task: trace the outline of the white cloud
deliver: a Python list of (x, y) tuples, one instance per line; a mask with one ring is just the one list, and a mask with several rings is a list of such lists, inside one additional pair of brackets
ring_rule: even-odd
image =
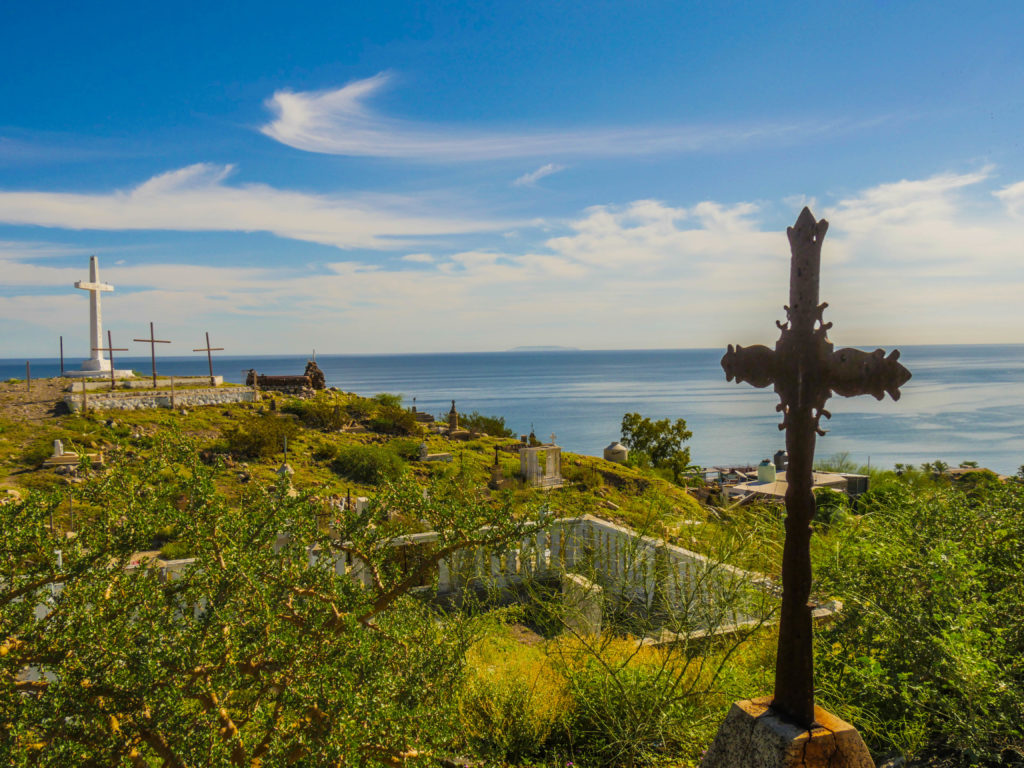
[(410, 253), (402, 257), (403, 261), (414, 263), (429, 264), (434, 262), (434, 259), (432, 255), (427, 253)]
[[(559, 234), (531, 247), (471, 248), (450, 253), (413, 254), (379, 265), (352, 258), (300, 271), (282, 266), (235, 268), (173, 263), (105, 267), (102, 276), (118, 289), (104, 299), (104, 316), (116, 333), (153, 319), (165, 338), (200, 338), (205, 325), (234, 352), (294, 350), (296, 343), (336, 352), (429, 351), (505, 348), (534, 342), (597, 348), (723, 346), (727, 343), (773, 343), (788, 293), (788, 245), (784, 227), (796, 220), (796, 209), (775, 220), (768, 204), (707, 202), (685, 207), (642, 199), (624, 206), (594, 206), (559, 228)], [(1018, 243), (1024, 242), (1024, 220), (1012, 214), (1016, 183), (991, 193), (991, 170), (876, 185), (814, 212), (831, 220), (823, 252), (821, 298), (831, 304), (825, 318), (836, 323), (830, 335), (837, 344), (1019, 342), (1024, 336), (1024, 318), (1019, 309), (1024, 283)], [(86, 268), (54, 268), (48, 258), (34, 259), (32, 247), (0, 246), (0, 268), (10, 289), (66, 286), (67, 293), (53, 296), (26, 295), (0, 298), (0, 321), (47, 329), (40, 342), (85, 324), (86, 296), (70, 287)]]
[(536, 182), (545, 177), (564, 170), (566, 166), (553, 163), (548, 163), (533, 171), (525, 174), (515, 179), (512, 183), (513, 186), (534, 186)]
[(993, 193), (995, 197), (1003, 202), (1011, 214), (1016, 217), (1024, 217), (1024, 180), (1016, 183), (1009, 185), (1000, 190)]
[(365, 101), (389, 83), (389, 75), (382, 73), (335, 89), (309, 92), (277, 91), (266, 103), (275, 118), (260, 129), (264, 134), (284, 144), (305, 151), (339, 155), (388, 157), (440, 162), (561, 155), (584, 156), (632, 156), (668, 152), (714, 151), (760, 142), (786, 141), (821, 132), (849, 128), (850, 122), (768, 122), (746, 125), (690, 125), (626, 126), (591, 129), (552, 130), (545, 132), (483, 132), (452, 125), (431, 125), (393, 119), (378, 114), (367, 107)]
[(234, 167), (200, 163), (158, 175), (129, 190), (106, 193), (76, 193), (0, 191), (0, 223), (92, 230), (149, 230), (270, 232), (278, 236), (346, 248), (401, 248), (425, 236), (504, 229), (510, 223), (451, 218), (419, 210), (415, 201), (391, 198), (386, 206), (377, 202), (283, 190), (261, 184), (225, 184)]

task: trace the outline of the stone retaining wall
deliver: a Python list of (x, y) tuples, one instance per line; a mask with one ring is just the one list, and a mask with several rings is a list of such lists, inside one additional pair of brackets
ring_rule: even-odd
[[(250, 387), (231, 387), (222, 389), (209, 388), (203, 389), (188, 389), (175, 392), (173, 402), (169, 391), (151, 392), (125, 392), (110, 391), (100, 394), (89, 393), (87, 399), (88, 408), (98, 410), (135, 410), (155, 408), (168, 408), (195, 407), (209, 405), (220, 405), (242, 402), (255, 402), (258, 394)], [(82, 406), (82, 394), (66, 395), (64, 400), (70, 410), (76, 413), (80, 411)]]
[[(80, 393), (83, 385), (88, 392), (105, 389), (109, 391), (110, 383), (108, 378), (103, 380), (89, 381), (73, 381), (66, 387), (64, 391)], [(151, 376), (132, 380), (121, 380), (117, 382), (117, 389), (152, 389), (152, 381)], [(210, 384), (210, 376), (187, 376), (185, 377), (174, 377), (175, 384), (180, 387), (186, 387), (198, 385), (202, 386)], [(170, 387), (171, 378), (164, 376), (158, 376), (157, 380), (160, 387)], [(223, 376), (219, 375), (213, 377), (215, 386), (223, 385)]]

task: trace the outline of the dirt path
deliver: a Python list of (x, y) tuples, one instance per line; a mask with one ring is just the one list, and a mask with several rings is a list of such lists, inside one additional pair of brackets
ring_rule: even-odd
[(30, 391), (26, 392), (26, 386), (23, 380), (16, 383), (0, 383), (0, 416), (17, 422), (28, 423), (39, 423), (65, 412), (63, 400), (66, 381), (58, 378), (32, 380)]

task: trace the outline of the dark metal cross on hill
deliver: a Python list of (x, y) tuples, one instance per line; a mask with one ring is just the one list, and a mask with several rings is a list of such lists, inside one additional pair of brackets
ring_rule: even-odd
[(215, 386), (215, 382), (212, 365), (212, 358), (211, 351), (223, 351), (224, 348), (214, 348), (210, 346), (209, 333), (205, 331), (206, 344), (206, 348), (201, 348), (193, 349), (194, 352), (199, 352), (204, 351), (207, 353), (208, 359), (210, 383), (211, 386)]
[(157, 381), (155, 361), (155, 343), (172, 343), (168, 340), (159, 340), (155, 339), (154, 328), (154, 324), (150, 321), (150, 337), (147, 339), (133, 339), (133, 341), (149, 343), (151, 346), (152, 375), (153, 388), (157, 388)]
[(869, 393), (881, 401), (887, 391), (895, 401), (900, 395), (899, 389), (912, 374), (898, 362), (899, 352), (894, 350), (887, 357), (881, 348), (870, 353), (848, 348), (835, 350), (826, 335), (832, 323), (825, 323), (822, 316), (827, 304), (818, 304), (821, 247), (829, 222), (816, 220), (808, 208), (804, 208), (793, 227), (787, 229), (792, 255), (789, 305), (785, 307), (788, 323), (775, 323), (782, 330), (774, 351), (762, 345), (729, 347), (721, 362), (728, 381), (747, 382), (759, 388), (772, 384), (781, 401), (775, 408), (782, 413), (788, 454), (785, 537), (782, 570), (783, 587), (773, 708), (806, 728), (814, 723), (814, 695), (812, 633), (810, 535), (815, 506), (812, 469), (816, 435), (825, 435), (819, 424), (821, 417), (831, 418), (824, 405), (832, 394), (848, 397)]

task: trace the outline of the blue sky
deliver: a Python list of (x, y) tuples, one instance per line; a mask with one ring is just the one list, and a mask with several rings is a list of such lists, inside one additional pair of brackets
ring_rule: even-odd
[(1019, 3), (366, 3), (183, 3), (7, 3), (0, 13), (0, 227), (0, 357), (54, 354), (59, 333), (72, 353), (85, 354), (87, 296), (71, 287), (94, 252), (115, 292), (104, 296), (104, 316), (116, 339), (145, 335), (150, 320), (183, 351), (207, 331), (233, 353), (469, 351), (547, 344), (592, 348), (689, 347), (773, 341), (788, 278), (786, 229), (805, 203), (832, 223), (825, 243), (822, 292), (837, 344), (1024, 342), (1024, 147), (1024, 7)]

